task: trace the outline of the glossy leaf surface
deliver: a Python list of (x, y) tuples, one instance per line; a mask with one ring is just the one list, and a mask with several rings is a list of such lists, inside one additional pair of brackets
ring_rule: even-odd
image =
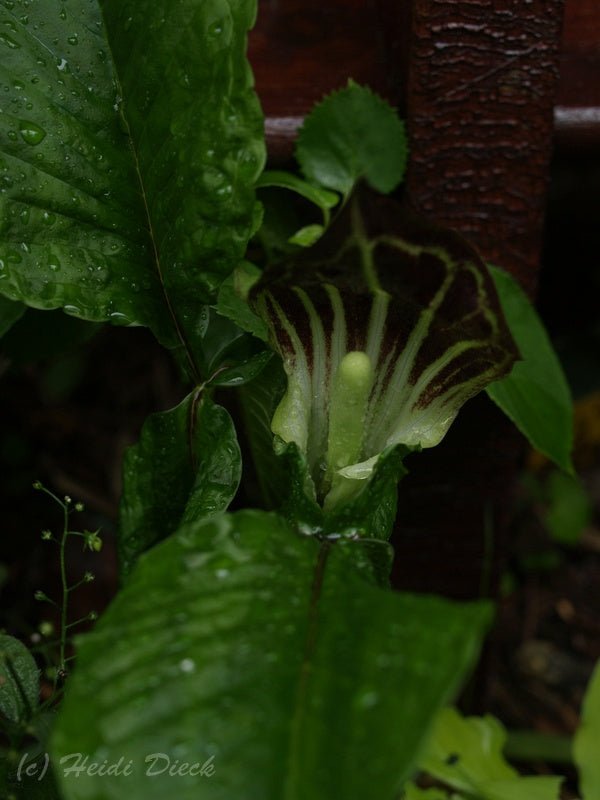
[(150, 416), (144, 425), (139, 442), (128, 450), (124, 459), (119, 541), (122, 574), (127, 575), (141, 553), (175, 530), (182, 520), (196, 520), (211, 516), (226, 509), (237, 491), (241, 473), (241, 457), (234, 427), (228, 412), (196, 391), (186, 397), (176, 408)]
[[(427, 729), (439, 707), (454, 693), (475, 657), (488, 619), (488, 606), (477, 604), (462, 605), (427, 596), (399, 595), (383, 588), (371, 551), (388, 551), (386, 543), (348, 538), (325, 540), (297, 534), (280, 518), (263, 512), (240, 512), (189, 525), (142, 557), (130, 581), (83, 644), (52, 744), (56, 766), (74, 750), (88, 754), (91, 760), (132, 759), (133, 773), (129, 776), (63, 776), (64, 800), (152, 800), (169, 796), (185, 800), (221, 800), (244, 797), (253, 800), (329, 800), (333, 797), (361, 800), (368, 796), (391, 800), (412, 769)], [(147, 755), (159, 752), (181, 762), (214, 764), (212, 776), (145, 775)]]
[(54, 5), (8, 0), (0, 5), (1, 47), (0, 85), (3, 90), (3, 112), (0, 116), (0, 292), (39, 308), (63, 308), (68, 313), (88, 319), (148, 325), (165, 344), (185, 349), (192, 373), (196, 373), (197, 321), (202, 308), (243, 254), (255, 223), (254, 183), (264, 160), (261, 116), (245, 56), (245, 38), (255, 14), (255, 0), (186, 0), (175, 4), (162, 0), (65, 0)]

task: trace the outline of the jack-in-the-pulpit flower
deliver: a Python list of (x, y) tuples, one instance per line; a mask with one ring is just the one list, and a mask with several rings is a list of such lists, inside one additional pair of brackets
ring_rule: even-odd
[(392, 446), (429, 447), (439, 444), (464, 402), (509, 371), (519, 354), (504, 319), (490, 274), (475, 249), (456, 233), (405, 214), (395, 202), (377, 195), (356, 196), (317, 244), (286, 263), (268, 269), (252, 293), (253, 306), (268, 325), (274, 348), (280, 353), (288, 379), (287, 390), (272, 419), (272, 432), (286, 442), (294, 442), (306, 458), (317, 496), (327, 510), (345, 502), (371, 473), (381, 453)]

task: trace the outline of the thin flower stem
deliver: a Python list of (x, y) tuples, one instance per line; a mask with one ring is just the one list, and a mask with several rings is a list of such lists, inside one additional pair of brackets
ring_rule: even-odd
[(74, 627), (85, 622), (90, 621), (90, 616), (89, 614), (85, 616), (66, 625), (65, 632), (66, 634), (66, 630)]
[(69, 589), (67, 581), (65, 552), (66, 548), (66, 543), (69, 532), (69, 510), (68, 506), (60, 501), (58, 501), (63, 509), (63, 531), (60, 543), (60, 570), (62, 593), (62, 603), (61, 612), (60, 635), (59, 668), (57, 671), (54, 683), (54, 690), (56, 691), (58, 681), (59, 673), (64, 671), (66, 651), (67, 633), (67, 613)]

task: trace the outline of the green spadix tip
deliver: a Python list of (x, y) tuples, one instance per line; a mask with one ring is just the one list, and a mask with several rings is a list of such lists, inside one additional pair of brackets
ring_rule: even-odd
[(368, 355), (361, 351), (353, 351), (346, 354), (341, 361), (337, 373), (336, 380), (352, 393), (358, 392), (362, 395), (366, 386), (370, 391), (372, 380), (372, 366), (371, 361)]
[(369, 356), (361, 351), (352, 351), (343, 357), (334, 376), (329, 415), (328, 459), (329, 474), (357, 461), (361, 451), (364, 432), (364, 420), (373, 382), (373, 368)]

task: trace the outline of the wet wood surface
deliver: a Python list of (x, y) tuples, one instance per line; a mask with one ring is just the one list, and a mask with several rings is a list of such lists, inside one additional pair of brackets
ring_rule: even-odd
[[(410, 4), (379, 0), (329, 0), (325, 4), (307, 0), (259, 0), (259, 14), (255, 30), (251, 33), (249, 52), (266, 116), (267, 135), (272, 160), (282, 162), (290, 156), (296, 131), (306, 113), (324, 94), (345, 84), (348, 77), (369, 84), (393, 102), (402, 103), (410, 27)], [(584, 148), (600, 150), (600, 3), (595, 0), (567, 0), (561, 41), (560, 74), (554, 109), (555, 142), (563, 151)], [(530, 12), (532, 3), (526, 0), (515, 6)], [(511, 3), (495, 3), (501, 11), (510, 10)]]

